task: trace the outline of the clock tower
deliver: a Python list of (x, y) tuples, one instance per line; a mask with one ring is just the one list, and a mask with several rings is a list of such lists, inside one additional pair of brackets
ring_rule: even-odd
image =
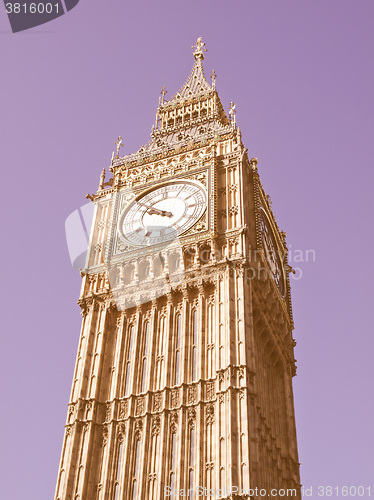
[(209, 85), (203, 73), (204, 45), (200, 37), (194, 49), (195, 64), (186, 82), (175, 96), (167, 101), (162, 90), (150, 142), (133, 154), (120, 157), (121, 137), (109, 169), (113, 177), (106, 183), (103, 171), (97, 193), (89, 196), (96, 205), (79, 302), (83, 317), (55, 496), (55, 500), (158, 500), (172, 497), (239, 499), (291, 496), (301, 498), (292, 383), (295, 370), (293, 328), (285, 235), (278, 226), (259, 178), (256, 158), (250, 159), (242, 142), (232, 102), (227, 117), (216, 90), (214, 71)]

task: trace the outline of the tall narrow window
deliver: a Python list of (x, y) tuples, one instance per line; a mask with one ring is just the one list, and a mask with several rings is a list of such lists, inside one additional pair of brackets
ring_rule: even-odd
[(172, 435), (171, 452), (171, 468), (174, 472), (175, 469), (176, 463), (176, 435), (175, 431)]
[(207, 308), (207, 316), (206, 320), (207, 332), (207, 377), (209, 378), (213, 377), (213, 354), (212, 350), (213, 336), (213, 307), (210, 303)]
[(195, 444), (195, 430), (193, 427), (190, 431), (190, 450), (189, 463), (190, 467), (192, 467), (194, 466), (194, 462)]
[(195, 444), (195, 430), (193, 426), (190, 430), (190, 436), (189, 457), (189, 471), (188, 492), (188, 498), (191, 499), (194, 497), (194, 490), (193, 492), (194, 484), (194, 466)]
[(130, 381), (131, 377), (132, 361), (132, 354), (134, 341), (135, 333), (135, 327), (133, 324), (130, 328), (130, 336), (128, 350), (126, 369), (125, 393), (125, 396), (128, 396), (130, 392)]
[(165, 316), (161, 316), (159, 324), (158, 343), (157, 351), (156, 366), (156, 375), (155, 388), (160, 390), (161, 386), (163, 366), (163, 351), (165, 331)]
[(137, 482), (135, 479), (133, 482), (133, 491), (132, 500), (136, 500), (137, 496)]
[(145, 392), (147, 388), (147, 364), (148, 354), (149, 334), (150, 326), (149, 322), (146, 322), (144, 330), (144, 342), (143, 351), (142, 370), (141, 391), (141, 392)]
[(181, 355), (180, 351), (181, 347), (181, 327), (182, 323), (181, 318), (181, 314), (176, 315), (176, 343), (175, 364), (175, 368), (174, 385), (176, 385), (180, 384), (180, 359)]
[(139, 468), (140, 454), (141, 443), (140, 439), (136, 439), (136, 448), (134, 460), (133, 473), (132, 484), (133, 482), (132, 489), (133, 489), (132, 494), (132, 500), (136, 500), (137, 498), (137, 481), (139, 472)]
[(192, 381), (196, 381), (197, 379), (197, 339), (198, 335), (197, 324), (197, 312), (198, 311), (194, 310), (192, 316), (192, 370)]
[(189, 473), (189, 477), (188, 494), (188, 498), (191, 500), (194, 498), (194, 488), (193, 490), (194, 484), (194, 472), (191, 468), (190, 470)]
[(175, 489), (175, 476), (174, 472), (171, 472), (170, 475), (170, 487), (171, 493), (172, 495)]
[(134, 476), (137, 477), (139, 469), (140, 451), (140, 446), (141, 444), (140, 439), (138, 439), (136, 445), (135, 463), (134, 472)]
[(126, 371), (125, 388), (125, 396), (128, 396), (129, 392), (129, 383), (131, 368), (131, 364), (132, 363), (128, 362), (126, 364)]
[(119, 500), (120, 484), (120, 477), (121, 469), (122, 457), (123, 443), (121, 442), (118, 448), (117, 464), (117, 468), (116, 472), (115, 481), (114, 500)]
[(171, 445), (171, 449), (170, 454), (171, 452), (170, 461), (170, 487), (172, 491), (175, 489), (175, 482), (176, 462), (176, 434), (174, 431), (172, 434)]

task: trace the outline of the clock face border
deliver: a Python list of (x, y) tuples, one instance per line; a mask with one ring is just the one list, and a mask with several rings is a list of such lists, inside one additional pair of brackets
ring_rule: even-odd
[[(142, 249), (152, 247), (156, 247), (160, 245), (170, 244), (173, 240), (173, 239), (182, 237), (196, 225), (206, 213), (209, 213), (209, 198), (206, 187), (201, 183), (195, 179), (183, 178), (178, 178), (176, 179), (170, 179), (140, 192), (131, 200), (127, 204), (121, 211), (118, 219), (117, 228), (117, 234), (122, 241), (138, 249)], [(194, 186), (203, 194), (204, 200), (204, 205), (203, 209), (196, 219), (192, 222), (193, 223), (181, 232), (175, 234), (175, 238), (166, 238), (161, 241), (153, 243), (136, 243), (125, 236), (123, 229), (124, 221), (129, 212), (134, 205), (152, 192), (157, 191), (165, 187), (177, 184), (186, 185), (188, 184)]]
[[(287, 286), (286, 277), (283, 264), (280, 255), (278, 242), (268, 215), (264, 207), (260, 206), (260, 217), (261, 225), (266, 227), (261, 227), (261, 241), (267, 263), (270, 269), (270, 271), (281, 297), (284, 299), (287, 294)], [(267, 245), (264, 241), (266, 231), (271, 241), (272, 251), (276, 254), (272, 260), (268, 254)], [(274, 265), (276, 267), (276, 271), (272, 270)]]

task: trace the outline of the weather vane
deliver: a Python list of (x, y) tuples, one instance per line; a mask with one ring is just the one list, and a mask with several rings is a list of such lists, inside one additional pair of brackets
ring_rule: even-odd
[(207, 52), (207, 49), (205, 48), (205, 44), (202, 40), (202, 36), (197, 39), (196, 46), (192, 46), (191, 48), (194, 49), (194, 54), (193, 52), (196, 61), (205, 59), (204, 58), (203, 51)]

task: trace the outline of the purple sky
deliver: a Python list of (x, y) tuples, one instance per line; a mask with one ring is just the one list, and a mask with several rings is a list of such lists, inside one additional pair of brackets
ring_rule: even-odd
[(306, 487), (355, 485), (370, 486), (374, 496), (373, 381), (373, 233), (374, 141), (373, 137), (374, 41), (374, 4), (372, 0), (317, 0), (167, 1), (81, 0), (75, 9), (55, 21), (24, 33), (12, 34), (4, 8), (0, 6), (2, 218), (2, 288), (1, 437), (0, 498), (6, 500), (48, 500), (53, 498), (81, 321), (78, 299), (81, 278), (70, 264), (64, 232), (65, 217), (86, 202), (85, 195), (97, 190), (101, 169), (109, 165), (115, 139), (121, 134), (125, 142), (124, 153), (131, 153), (148, 141), (161, 87), (166, 84), (169, 99), (183, 85), (194, 63), (191, 47), (200, 35), (206, 43), (205, 73), (208, 78), (214, 68), (217, 74), (217, 89), (226, 110), (231, 99), (236, 103), (237, 119), (250, 157), (258, 157), (260, 176), (292, 252), (315, 250), (316, 262), (290, 263), (302, 269), (302, 279), (292, 282), (298, 376), (293, 379), (302, 483)]

